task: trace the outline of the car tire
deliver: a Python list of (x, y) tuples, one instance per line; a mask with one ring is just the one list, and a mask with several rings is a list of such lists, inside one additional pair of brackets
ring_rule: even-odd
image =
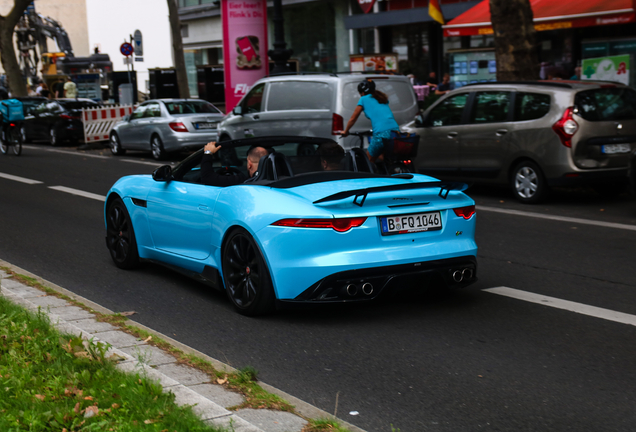
[(6, 155), (8, 151), (7, 137), (5, 132), (3, 129), (1, 133), (0, 131), (0, 151), (1, 153)]
[(109, 204), (106, 215), (107, 234), (106, 239), (107, 245), (112, 259), (117, 267), (124, 269), (131, 269), (139, 266), (140, 261), (133, 227), (131, 219), (124, 203), (120, 198), (116, 198)]
[(223, 247), (222, 262), (223, 277), (227, 295), (237, 311), (242, 315), (251, 316), (266, 314), (274, 309), (275, 297), (273, 286), (269, 270), (262, 254), (257, 244), (248, 232), (242, 229), (235, 229), (228, 237)]
[(112, 154), (117, 156), (124, 155), (127, 151), (122, 147), (121, 142), (117, 134), (116, 133), (112, 133), (110, 137), (110, 142), (109, 140), (110, 147)]
[(52, 146), (56, 146), (58, 145), (60, 140), (59, 139), (55, 126), (52, 126), (49, 131), (49, 142)]
[(534, 204), (544, 200), (549, 191), (545, 178), (541, 170), (537, 164), (529, 160), (523, 161), (516, 165), (512, 172), (511, 179), (511, 185), (512, 191), (516, 199), (523, 203)]
[(165, 157), (165, 152), (166, 154), (161, 138), (157, 135), (153, 135), (151, 139), (151, 149), (152, 155), (155, 160), (163, 160)]
[(24, 125), (22, 125), (20, 129), (20, 131), (21, 139), (23, 143), (28, 143), (30, 142), (27, 135), (26, 130)]

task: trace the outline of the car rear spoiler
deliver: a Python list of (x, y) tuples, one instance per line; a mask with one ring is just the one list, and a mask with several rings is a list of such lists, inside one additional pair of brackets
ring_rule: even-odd
[(462, 182), (451, 182), (435, 181), (433, 182), (423, 182), (383, 186), (368, 188), (345, 191), (330, 195), (313, 202), (313, 204), (339, 200), (354, 196), (353, 204), (362, 207), (366, 199), (368, 194), (401, 190), (426, 189), (440, 187), (439, 195), (442, 199), (446, 199), (450, 191), (464, 191), (470, 186)]

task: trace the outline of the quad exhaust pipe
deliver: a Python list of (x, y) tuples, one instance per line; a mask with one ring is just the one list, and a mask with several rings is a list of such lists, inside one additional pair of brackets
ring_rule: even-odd
[(452, 272), (452, 279), (457, 283), (459, 283), (465, 280), (469, 280), (472, 279), (473, 275), (473, 270), (470, 268), (466, 268), (462, 269), (459, 269)]

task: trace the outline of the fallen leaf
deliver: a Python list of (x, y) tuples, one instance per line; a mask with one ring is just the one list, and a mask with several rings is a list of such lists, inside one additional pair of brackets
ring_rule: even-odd
[(116, 403), (114, 403), (110, 406), (114, 409), (116, 409), (120, 407), (120, 405)]
[(149, 337), (143, 340), (143, 342), (149, 342), (152, 338), (152, 336), (149, 336)]
[(92, 396), (91, 396), (84, 397), (84, 400), (88, 400), (92, 401), (93, 399), (93, 397)]
[(74, 411), (76, 414), (80, 413), (80, 403), (79, 402), (75, 405), (74, 409)]
[(95, 404), (94, 406), (90, 406), (86, 408), (84, 415), (85, 418), (90, 418), (98, 414), (99, 410), (97, 406)]
[(84, 351), (79, 351), (74, 353), (75, 356), (81, 358), (91, 358), (90, 354), (88, 352)]
[(39, 401), (43, 401), (45, 400), (45, 396), (38, 394), (37, 394), (33, 396), (36, 397), (34, 398), (41, 400)]
[(148, 419), (143, 421), (145, 422), (143, 423), (148, 424), (152, 424), (156, 422), (156, 420), (152, 420)]
[(118, 363), (126, 360), (126, 358), (122, 356), (115, 353), (112, 354), (112, 355), (108, 357), (108, 359), (116, 363)]
[(224, 379), (219, 378), (217, 379), (217, 383), (221, 385), (226, 383), (228, 381), (227, 377), (222, 378)]
[(124, 312), (120, 312), (119, 314), (122, 316), (129, 316), (133, 315), (137, 313), (136, 311), (128, 311)]

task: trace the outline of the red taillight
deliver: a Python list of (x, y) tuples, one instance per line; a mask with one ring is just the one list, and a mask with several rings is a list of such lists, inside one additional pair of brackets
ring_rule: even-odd
[(335, 113), (333, 113), (332, 118), (332, 135), (338, 135), (339, 133), (340, 132), (344, 130), (344, 121), (343, 117)]
[(459, 208), (455, 208), (453, 209), (454, 213), (459, 217), (462, 217), (467, 220), (471, 218), (475, 213), (475, 205), (464, 207)]
[(352, 228), (361, 226), (366, 221), (367, 217), (358, 217), (356, 218), (321, 219), (283, 219), (271, 224), (276, 226), (314, 228), (331, 228), (338, 232), (346, 232)]
[(173, 123), (169, 123), (169, 126), (173, 131), (178, 132), (188, 132), (188, 130), (184, 124), (180, 122), (171, 122)]
[(78, 120), (82, 118), (78, 117), (72, 116), (65, 114), (61, 114), (60, 117), (61, 119), (70, 120)]
[(9, 125), (10, 127), (14, 127), (17, 125), (14, 123), (10, 123)]
[(568, 107), (565, 111), (561, 119), (556, 122), (552, 127), (553, 129), (559, 137), (563, 145), (567, 147), (571, 147), (571, 140), (573, 136), (577, 131), (579, 126), (577, 122), (573, 119), (574, 107)]

